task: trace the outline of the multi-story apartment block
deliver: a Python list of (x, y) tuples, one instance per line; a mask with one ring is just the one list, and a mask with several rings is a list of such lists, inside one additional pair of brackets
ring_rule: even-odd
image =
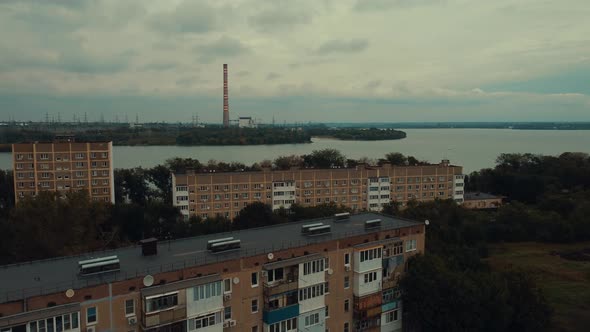
[(229, 331), (264, 332), (309, 331), (401, 331), (403, 319), (398, 281), (409, 257), (424, 250), (425, 224), (372, 213), (364, 213), (356, 215), (338, 215), (333, 217), (159, 243), (154, 238), (143, 241), (142, 245), (80, 256), (74, 256), (0, 267), (0, 331), (9, 332), (192, 331), (200, 332)]
[(42, 142), (12, 144), (15, 196), (16, 203), (26, 196), (33, 196), (42, 191), (52, 191), (61, 192), (87, 190), (90, 196), (94, 200), (114, 203), (114, 180), (112, 154), (112, 142), (76, 142), (72, 137), (59, 138), (52, 142)]
[(275, 209), (282, 207), (288, 208), (294, 203), (309, 206), (332, 202), (346, 206), (355, 211), (381, 211), (383, 205), (393, 200), (404, 204), (411, 200), (427, 201), (437, 199), (454, 199), (459, 203), (463, 203), (463, 180), (462, 167), (450, 165), (448, 160), (443, 160), (439, 165), (408, 166), (401, 167), (384, 164), (380, 166), (369, 166), (363, 165), (352, 168), (310, 169), (297, 169), (285, 171), (271, 170), (248, 172), (190, 172), (172, 174), (173, 204), (178, 207), (186, 218), (193, 214), (204, 218), (220, 215), (232, 219), (248, 204), (259, 201), (270, 205)]

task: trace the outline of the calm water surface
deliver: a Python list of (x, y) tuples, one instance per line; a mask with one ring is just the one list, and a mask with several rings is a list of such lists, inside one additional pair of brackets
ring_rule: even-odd
[[(555, 155), (570, 151), (590, 153), (590, 131), (525, 130), (483, 129), (405, 129), (408, 135), (406, 139), (393, 141), (344, 141), (314, 138), (312, 144), (298, 144), (251, 146), (203, 146), (189, 147), (167, 146), (114, 146), (114, 164), (116, 168), (128, 168), (137, 166), (150, 167), (159, 164), (172, 157), (189, 157), (199, 159), (202, 163), (212, 159), (223, 161), (238, 161), (249, 164), (266, 159), (273, 159), (279, 155), (306, 154), (316, 149), (331, 148), (338, 149), (349, 158), (358, 158), (362, 157), (379, 158), (390, 152), (398, 152), (415, 156), (419, 159), (437, 162), (444, 158), (449, 158), (452, 163), (464, 166), (466, 172), (493, 166), (495, 158), (501, 153), (537, 153)], [(0, 153), (0, 169), (11, 169), (11, 153)]]

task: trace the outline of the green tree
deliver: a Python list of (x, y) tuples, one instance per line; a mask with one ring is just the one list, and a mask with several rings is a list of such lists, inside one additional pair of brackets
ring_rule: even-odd
[(392, 152), (385, 155), (386, 160), (392, 165), (399, 166), (403, 166), (407, 165), (408, 161), (407, 162), (407, 157), (400, 153), (396, 152)]
[(339, 151), (335, 149), (326, 148), (321, 150), (315, 150), (309, 155), (302, 156), (306, 166), (319, 168), (340, 167), (345, 166), (346, 157)]
[(242, 229), (266, 226), (276, 224), (282, 221), (274, 215), (271, 206), (260, 202), (255, 202), (248, 205), (241, 210), (236, 218), (234, 218), (233, 225), (236, 229)]

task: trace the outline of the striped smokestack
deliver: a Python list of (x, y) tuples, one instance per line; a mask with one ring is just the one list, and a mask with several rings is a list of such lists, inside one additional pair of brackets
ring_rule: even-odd
[(227, 64), (223, 64), (223, 126), (226, 128), (230, 127), (229, 126), (229, 102), (228, 97), (229, 99), (228, 92), (228, 71)]

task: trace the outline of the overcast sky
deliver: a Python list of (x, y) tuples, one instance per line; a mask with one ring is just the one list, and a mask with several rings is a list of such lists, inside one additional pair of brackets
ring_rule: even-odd
[(253, 116), (269, 123), (273, 116), (279, 121), (373, 122), (436, 121), (590, 121), (590, 6), (587, 0), (270, 0), (230, 0), (0, 0), (0, 120), (42, 120), (46, 112), (70, 121), (75, 113), (97, 120), (101, 114), (108, 120), (140, 117), (144, 121), (190, 121), (194, 113), (204, 122), (222, 122), (222, 63), (229, 64), (230, 117)]

